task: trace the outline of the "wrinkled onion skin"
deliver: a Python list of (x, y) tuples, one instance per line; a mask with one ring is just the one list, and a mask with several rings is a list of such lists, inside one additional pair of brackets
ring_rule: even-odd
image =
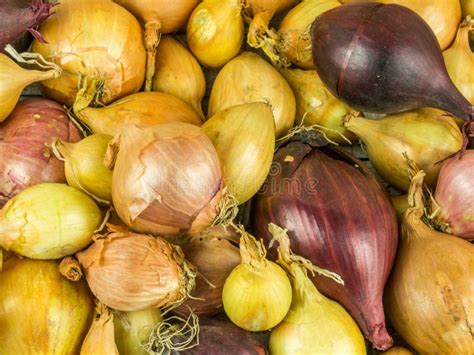
[[(345, 282), (344, 286), (324, 277), (316, 276), (316, 285), (321, 292), (341, 303), (354, 318), (365, 335), (378, 349), (385, 350), (391, 346), (392, 340), (386, 331), (382, 303), (383, 289), (393, 264), (397, 245), (397, 221), (390, 200), (373, 176), (364, 174), (352, 165), (362, 163), (354, 162), (350, 165), (340, 160), (336, 160), (302, 142), (293, 142), (277, 151), (269, 178), (256, 198), (253, 217), (253, 225), (258, 235), (270, 242), (272, 238), (267, 231), (267, 225), (271, 222), (288, 229), (293, 251), (311, 260), (314, 264), (339, 274)], [(269, 251), (274, 253), (274, 247)]]
[(13, 197), (26, 188), (42, 182), (66, 182), (64, 164), (55, 157), (50, 147), (54, 139), (58, 138), (66, 142), (78, 142), (81, 137), (77, 128), (68, 118), (62, 106), (52, 101), (44, 99), (28, 99), (19, 103), (6, 121), (0, 125), (0, 207)]

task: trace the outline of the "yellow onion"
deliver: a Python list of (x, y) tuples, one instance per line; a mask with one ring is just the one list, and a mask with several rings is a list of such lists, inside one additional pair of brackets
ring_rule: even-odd
[(409, 208), (402, 218), (401, 246), (399, 246), (397, 259), (388, 284), (385, 290), (386, 311), (396, 331), (417, 351), (422, 354), (474, 354), (473, 324), (474, 312), (474, 245), (462, 239), (433, 230), (424, 223), (423, 181), (424, 175), (423, 171), (419, 171), (412, 180), (409, 192)]
[(17, 64), (5, 54), (0, 53), (0, 122), (6, 119), (15, 107), (24, 88), (30, 84), (44, 80), (56, 78), (61, 74), (61, 70), (55, 66), (51, 66), (49, 70), (39, 71), (41, 70), (30, 70), (24, 69)]
[(315, 70), (287, 69), (281, 69), (280, 71), (292, 88), (295, 95), (296, 103), (296, 118), (306, 126), (311, 126), (315, 125), (331, 140), (338, 143), (347, 143), (354, 139), (354, 135), (343, 127), (342, 123), (345, 117), (351, 113), (351, 109), (335, 97), (322, 82)]
[(103, 163), (109, 142), (113, 137), (103, 134), (93, 134), (76, 143), (69, 143), (58, 140), (55, 145), (65, 163), (65, 173), (68, 184), (73, 187), (101, 200), (112, 201), (112, 194), (111, 190), (112, 182), (112, 173)]
[(147, 235), (132, 233), (123, 228), (109, 225), (110, 232), (105, 235), (94, 235), (94, 243), (85, 250), (75, 254), (84, 271), (87, 281), (92, 292), (100, 302), (113, 309), (121, 311), (136, 311), (159, 307), (166, 307), (185, 299), (194, 286), (194, 275), (186, 261), (180, 248), (174, 246), (162, 239)]
[(159, 323), (163, 320), (160, 309), (156, 308), (152, 308), (141, 311), (127, 312), (117, 312), (114, 319), (116, 342), (120, 355), (146, 355), (149, 353), (144, 349), (142, 347), (142, 345), (147, 343), (152, 332), (157, 323)]
[(81, 347), (80, 355), (93, 355), (98, 354), (115, 355), (119, 355), (117, 347), (115, 343), (114, 330), (114, 317), (110, 310), (105, 306), (99, 302), (97, 302), (96, 309), (96, 315)]
[(238, 54), (243, 43), (244, 29), (243, 20), (241, 15), (242, 5), (241, 0), (204, 0), (194, 10), (188, 22), (186, 34), (189, 47), (193, 53), (201, 63), (207, 66), (215, 68), (221, 67)]
[(308, 271), (314, 274), (315, 272), (332, 279), (336, 282), (344, 284), (340, 276), (329, 271), (316, 267), (308, 260), (292, 253), (290, 249), (290, 240), (285, 230), (282, 229), (274, 224), (270, 223), (269, 231), (278, 242), (278, 262), (285, 270), (291, 279), (293, 291), (292, 301), (290, 309), (284, 320), (273, 329), (270, 336), (269, 347), (272, 355), (283, 354), (355, 354), (366, 355), (364, 338), (356, 323), (341, 305), (322, 295), (317, 289), (309, 277)]
[[(79, 87), (82, 89), (77, 99), (88, 98), (84, 104), (85, 107), (94, 97), (102, 103), (106, 104), (114, 100), (138, 91), (141, 87), (145, 76), (145, 52), (140, 25), (136, 19), (125, 9), (109, 0), (63, 0), (52, 9), (53, 15), (42, 24), (39, 30), (45, 39), (45, 44), (35, 40), (32, 46), (32, 50), (55, 62), (64, 70), (59, 78), (42, 82), (43, 91), (46, 96), (69, 106), (73, 104)], [(86, 85), (91, 80), (98, 80), (103, 81), (99, 87)]]
[(266, 179), (273, 159), (273, 153), (275, 146), (275, 126), (272, 111), (265, 102), (254, 102), (234, 106), (216, 113), (202, 126), (202, 130), (206, 133), (215, 146), (222, 165), (224, 180), (229, 192), (236, 198), (239, 204), (246, 202), (256, 194)]
[(152, 87), (152, 82), (155, 71), (155, 56), (157, 52), (157, 47), (160, 42), (160, 34), (165, 34), (177, 31), (184, 27), (189, 18), (192, 11), (198, 3), (198, 0), (178, 0), (168, 1), (146, 0), (113, 0), (117, 3), (121, 5), (130, 11), (140, 20), (144, 27), (144, 40), (147, 52), (147, 60), (146, 83), (145, 87), (146, 91), (150, 91)]
[(217, 153), (210, 139), (202, 132), (200, 128), (190, 124), (175, 122), (144, 128), (130, 126), (110, 143), (107, 160), (111, 164), (116, 164), (113, 171), (112, 188), (113, 203), (118, 214), (125, 223), (136, 231), (164, 236), (176, 236), (184, 234), (198, 234), (210, 226), (218, 215), (223, 194), (221, 169)]
[(388, 355), (413, 355), (413, 352), (406, 348), (401, 346), (395, 346), (390, 349), (384, 352), (379, 353), (379, 354)]
[(450, 78), (467, 100), (474, 104), (474, 53), (471, 48), (469, 42), (469, 33), (474, 31), (474, 19), (470, 19), (463, 22), (460, 26), (454, 42), (450, 48), (443, 52), (445, 62)]
[(72, 282), (61, 276), (58, 270), (58, 263), (54, 261), (45, 261), (26, 259), (19, 259), (11, 255), (4, 263), (0, 278), (0, 353), (7, 355), (32, 354), (44, 354), (53, 355), (78, 353), (91, 321), (93, 313), (93, 303), (91, 295), (84, 280), (77, 282)]
[(462, 12), (462, 17), (464, 17), (469, 16), (474, 17), (474, 0), (460, 0)]
[(401, 195), (395, 196), (391, 196), (391, 201), (397, 215), (397, 217), (399, 220), (408, 208), (409, 207), (408, 202), (408, 196), (405, 194)]
[(240, 247), (241, 263), (235, 267), (225, 282), (222, 295), (222, 300), (225, 312), (232, 322), (244, 329), (250, 331), (263, 331), (274, 327), (282, 321), (290, 308), (292, 297), (292, 290), (290, 282), (284, 270), (275, 263), (266, 258), (266, 251), (262, 241), (258, 241), (252, 236), (244, 231), (241, 231)]
[(153, 79), (153, 90), (170, 94), (182, 100), (188, 104), (203, 118), (204, 116), (201, 106), (201, 102), (205, 94), (206, 86), (205, 78), (202, 70), (199, 64), (193, 55), (178, 41), (171, 36), (165, 36), (161, 38), (156, 59), (156, 70)]
[(154, 92), (141, 92), (123, 98), (108, 106), (96, 108), (90, 107), (75, 111), (76, 116), (91, 129), (95, 133), (105, 134), (113, 136), (122, 132), (125, 127), (130, 124), (135, 124), (141, 126), (153, 126), (161, 123), (176, 122), (185, 122), (200, 126), (202, 122), (199, 116), (191, 107), (181, 100), (169, 94)]
[(269, 12), (273, 14), (277, 14), (295, 5), (298, 0), (244, 0), (244, 6), (245, 10), (250, 16), (254, 16), (259, 13), (264, 12)]
[(255, 53), (245, 52), (240, 55), (229, 62), (221, 70), (215, 80), (210, 94), (208, 114), (210, 117), (220, 111), (235, 105), (257, 101), (265, 101), (269, 103), (272, 109), (274, 117), (276, 129), (276, 137), (278, 138), (284, 135), (294, 125), (296, 107), (294, 94), (291, 88), (287, 82), (275, 68)]
[(92, 199), (85, 194), (64, 184), (54, 183), (44, 183), (35, 185), (24, 190), (8, 201), (0, 212), (0, 246), (26, 257), (37, 259), (55, 259), (70, 255), (82, 249), (90, 243), (92, 235), (101, 223), (101, 212)]
[(345, 127), (356, 134), (364, 143), (370, 160), (378, 172), (385, 180), (401, 190), (406, 191), (409, 186), (408, 169), (406, 155), (426, 172), (426, 184), (431, 187), (435, 186), (442, 165), (437, 163), (461, 149), (463, 141), (462, 133), (452, 118), (444, 116), (441, 111), (433, 109), (423, 109), (404, 113), (387, 116), (379, 120), (371, 120), (360, 117), (350, 117), (345, 123)]

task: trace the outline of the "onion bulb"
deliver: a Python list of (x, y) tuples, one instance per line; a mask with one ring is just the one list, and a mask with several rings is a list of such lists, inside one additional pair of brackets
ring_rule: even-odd
[(238, 54), (243, 43), (244, 27), (242, 16), (241, 17), (242, 4), (240, 0), (204, 0), (194, 10), (188, 22), (186, 34), (189, 47), (193, 53), (201, 63), (209, 67), (217, 68), (222, 66)]
[(30, 258), (39, 259), (57, 259), (74, 253), (82, 249), (90, 243), (92, 235), (102, 222), (101, 212), (93, 200), (83, 193), (64, 184), (52, 183), (42, 183), (25, 189), (9, 201), (0, 212), (0, 246), (5, 249)]
[(263, 184), (271, 166), (275, 144), (275, 126), (272, 111), (265, 102), (254, 102), (234, 106), (216, 113), (202, 126), (202, 130), (206, 133), (215, 146), (222, 165), (224, 180), (229, 192), (236, 198), (239, 204), (244, 203), (254, 196)]
[(217, 153), (210, 139), (197, 127), (188, 123), (175, 122), (144, 128), (130, 126), (110, 143), (107, 160), (109, 164), (114, 165), (112, 184), (113, 203), (118, 214), (125, 223), (136, 231), (164, 236), (176, 236), (184, 234), (198, 234), (210, 226), (218, 215), (223, 194), (221, 167)]
[(140, 126), (152, 126), (163, 123), (174, 122), (184, 122), (200, 126), (202, 121), (196, 112), (188, 105), (179, 99), (169, 94), (154, 92), (141, 92), (123, 98), (108, 106), (96, 108), (90, 107), (75, 111), (76, 116), (91, 129), (94, 133), (105, 134), (113, 136), (122, 132), (128, 125), (133, 124)]
[(233, 323), (242, 328), (249, 331), (263, 331), (274, 327), (282, 321), (290, 308), (292, 297), (292, 290), (290, 282), (284, 270), (279, 266), (266, 258), (266, 251), (262, 241), (258, 241), (252, 236), (244, 231), (241, 231), (240, 247), (241, 263), (235, 267), (225, 282), (222, 297), (223, 306), (226, 313)]
[(104, 202), (111, 201), (112, 197), (111, 187), (112, 183), (112, 173), (103, 163), (109, 142), (113, 137), (101, 134), (93, 134), (76, 143), (69, 143), (58, 140), (55, 145), (65, 163), (65, 172), (67, 181), (69, 185), (91, 196)]
[(413, 352), (406, 348), (401, 346), (395, 346), (386, 351), (381, 353), (377, 353), (380, 355), (413, 355)]
[(147, 54), (147, 62), (145, 90), (150, 91), (152, 87), (152, 82), (155, 71), (155, 58), (160, 40), (160, 35), (178, 31), (185, 25), (189, 18), (192, 11), (198, 3), (198, 0), (178, 0), (168, 1), (146, 0), (113, 0), (117, 3), (123, 6), (137, 17), (144, 26), (144, 38)]
[(454, 42), (451, 47), (443, 52), (444, 59), (449, 76), (458, 89), (471, 104), (474, 104), (474, 53), (470, 46), (469, 39), (469, 33), (474, 31), (474, 19), (469, 19), (462, 23), (459, 28)]
[(462, 16), (463, 18), (467, 16), (469, 16), (474, 17), (474, 0), (460, 0), (462, 11)]
[(371, 120), (353, 116), (347, 119), (344, 125), (349, 130), (355, 133), (364, 143), (370, 160), (380, 175), (387, 181), (401, 190), (406, 191), (409, 186), (408, 169), (406, 155), (426, 172), (426, 184), (431, 187), (435, 186), (441, 166), (438, 162), (448, 157), (461, 149), (463, 141), (462, 133), (453, 118), (442, 115), (441, 111), (433, 109), (422, 109), (420, 110), (387, 116), (379, 120)]
[(386, 311), (396, 331), (418, 352), (428, 354), (472, 354), (474, 350), (473, 328), (474, 310), (474, 245), (459, 238), (432, 230), (422, 220), (424, 214), (423, 191), (424, 171), (419, 171), (412, 179), (409, 192), (409, 208), (402, 218), (401, 241), (396, 262), (385, 291)]
[[(77, 100), (85, 99), (84, 108), (94, 99), (104, 104), (138, 91), (141, 87), (145, 76), (145, 50), (139, 23), (127, 10), (109, 0), (63, 0), (53, 8), (53, 15), (40, 26), (39, 30), (47, 42), (43, 44), (36, 40), (32, 44), (32, 50), (46, 58), (50, 58), (63, 69), (62, 75), (56, 79), (42, 82), (43, 91), (46, 96), (58, 102), (71, 106), (76, 99), (76, 95), (81, 87)], [(93, 81), (102, 81), (101, 85), (88, 85)]]
[(136, 311), (159, 307), (167, 307), (185, 299), (194, 286), (194, 275), (184, 258), (181, 249), (173, 246), (161, 238), (156, 238), (152, 236), (132, 233), (121, 227), (108, 226), (111, 232), (103, 236), (95, 235), (93, 244), (85, 250), (76, 254), (77, 258), (83, 269), (90, 288), (99, 301), (111, 308), (121, 311)]
[(204, 115), (202, 111), (201, 102), (205, 94), (206, 86), (205, 78), (202, 70), (198, 62), (188, 49), (186, 48), (178, 41), (171, 36), (165, 36), (161, 38), (156, 59), (156, 70), (153, 79), (153, 90), (170, 94), (182, 100), (188, 104), (199, 114), (202, 119)]
[(408, 208), (408, 197), (405, 193), (401, 195), (395, 196), (391, 196), (391, 201), (397, 215), (397, 217), (399, 220)]
[(97, 302), (96, 309), (96, 315), (81, 347), (80, 355), (92, 355), (96, 354), (119, 355), (117, 347), (115, 343), (114, 330), (114, 318), (112, 312), (105, 306), (99, 302)]
[(257, 101), (265, 101), (269, 103), (272, 109), (274, 117), (276, 129), (276, 137), (278, 138), (284, 135), (294, 125), (296, 107), (294, 94), (290, 86), (278, 71), (267, 62), (255, 53), (245, 52), (240, 55), (229, 62), (221, 70), (215, 80), (210, 94), (208, 116), (211, 116), (220, 111), (235, 105)]
[(47, 261), (26, 259), (20, 259), (11, 255), (3, 264), (3, 269), (0, 275), (0, 322), (2, 331), (0, 333), (0, 354), (67, 354), (78, 353), (91, 321), (94, 307), (91, 295), (84, 280), (73, 283), (60, 275), (57, 261)]
[(293, 290), (292, 303), (289, 311), (284, 320), (272, 330), (269, 344), (271, 354), (308, 354), (312, 353), (331, 354), (366, 354), (364, 338), (356, 323), (341, 305), (322, 295), (314, 285), (308, 275), (308, 271), (312, 273), (316, 272), (337, 282), (343, 284), (343, 280), (338, 275), (315, 266), (308, 260), (292, 253), (290, 249), (290, 240), (285, 230), (273, 224), (269, 223), (269, 231), (278, 242), (278, 262), (284, 269), (291, 279)]

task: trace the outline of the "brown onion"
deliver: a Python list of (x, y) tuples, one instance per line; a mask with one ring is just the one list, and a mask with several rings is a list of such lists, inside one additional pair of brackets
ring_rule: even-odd
[(96, 302), (96, 313), (94, 319), (81, 347), (80, 355), (93, 355), (97, 354), (112, 355), (119, 355), (117, 347), (115, 343), (114, 334), (114, 318), (112, 312), (104, 305), (99, 302)]

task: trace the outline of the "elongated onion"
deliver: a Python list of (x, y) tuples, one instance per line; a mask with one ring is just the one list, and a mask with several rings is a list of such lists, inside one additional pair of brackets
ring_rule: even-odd
[(113, 136), (122, 132), (127, 125), (134, 124), (141, 126), (153, 126), (161, 123), (176, 122), (185, 122), (199, 126), (203, 123), (197, 113), (189, 106), (179, 99), (169, 94), (154, 92), (141, 92), (123, 98), (108, 106), (96, 108), (90, 107), (75, 111), (78, 118), (83, 122), (95, 133), (105, 134)]
[(92, 355), (96, 354), (119, 355), (117, 347), (115, 343), (113, 314), (108, 308), (99, 302), (97, 302), (96, 309), (96, 315), (81, 347), (80, 355)]
[(7, 250), (10, 250), (27, 257), (37, 259), (57, 259), (74, 253), (88, 245), (95, 230), (99, 227), (102, 217), (99, 209), (92, 199), (83, 193), (64, 184), (52, 183), (42, 183), (26, 189), (7, 202), (0, 212), (0, 246)]
[(198, 4), (199, 0), (178, 0), (168, 1), (146, 0), (113, 0), (117, 3), (121, 5), (130, 11), (140, 20), (144, 27), (144, 40), (147, 52), (147, 62), (145, 90), (150, 91), (152, 87), (152, 82), (155, 71), (155, 58), (160, 39), (160, 34), (165, 34), (178, 31), (185, 25), (189, 18), (192, 11)]
[(276, 137), (278, 138), (284, 135), (294, 125), (296, 105), (294, 95), (290, 86), (277, 70), (255, 53), (245, 52), (226, 64), (221, 70), (215, 80), (212, 89), (209, 101), (209, 106), (208, 115), (211, 116), (220, 111), (235, 105), (257, 101), (265, 101), (269, 103), (272, 109), (274, 117), (276, 129)]
[(58, 263), (54, 261), (45, 261), (25, 259), (10, 256), (4, 263), (0, 278), (0, 354), (65, 354), (78, 353), (92, 318), (93, 312), (93, 304), (92, 297), (84, 280), (77, 282), (71, 282), (60, 275), (58, 268)]
[(242, 204), (254, 196), (260, 188), (269, 172), (275, 146), (275, 126), (272, 112), (268, 105), (262, 102), (256, 102), (245, 104), (237, 105), (218, 112), (203, 125), (202, 129), (213, 142), (221, 161), (225, 183), (230, 193)]
[(205, 0), (196, 7), (191, 16), (187, 26), (187, 41), (191, 50), (201, 63), (207, 66), (217, 68), (222, 66), (238, 54), (243, 42), (244, 30), (243, 20), (241, 15), (242, 5), (241, 0)]
[(153, 80), (153, 90), (171, 94), (187, 103), (204, 119), (204, 115), (201, 106), (201, 102), (205, 94), (206, 86), (205, 78), (202, 70), (198, 62), (188, 49), (171, 36), (165, 36), (161, 38), (156, 59), (156, 71)]
[[(105, 104), (122, 97), (138, 91), (142, 85), (145, 74), (145, 50), (139, 23), (131, 14), (122, 7), (109, 0), (63, 0), (51, 10), (55, 13), (40, 26), (39, 30), (47, 42), (43, 44), (36, 40), (32, 44), (32, 50), (52, 60), (63, 68), (63, 73), (59, 78), (42, 82), (44, 94), (48, 97), (69, 106), (73, 104), (79, 87), (81, 87), (79, 99), (85, 99), (84, 108), (95, 98)], [(104, 81), (101, 85), (86, 85), (92, 80)]]

